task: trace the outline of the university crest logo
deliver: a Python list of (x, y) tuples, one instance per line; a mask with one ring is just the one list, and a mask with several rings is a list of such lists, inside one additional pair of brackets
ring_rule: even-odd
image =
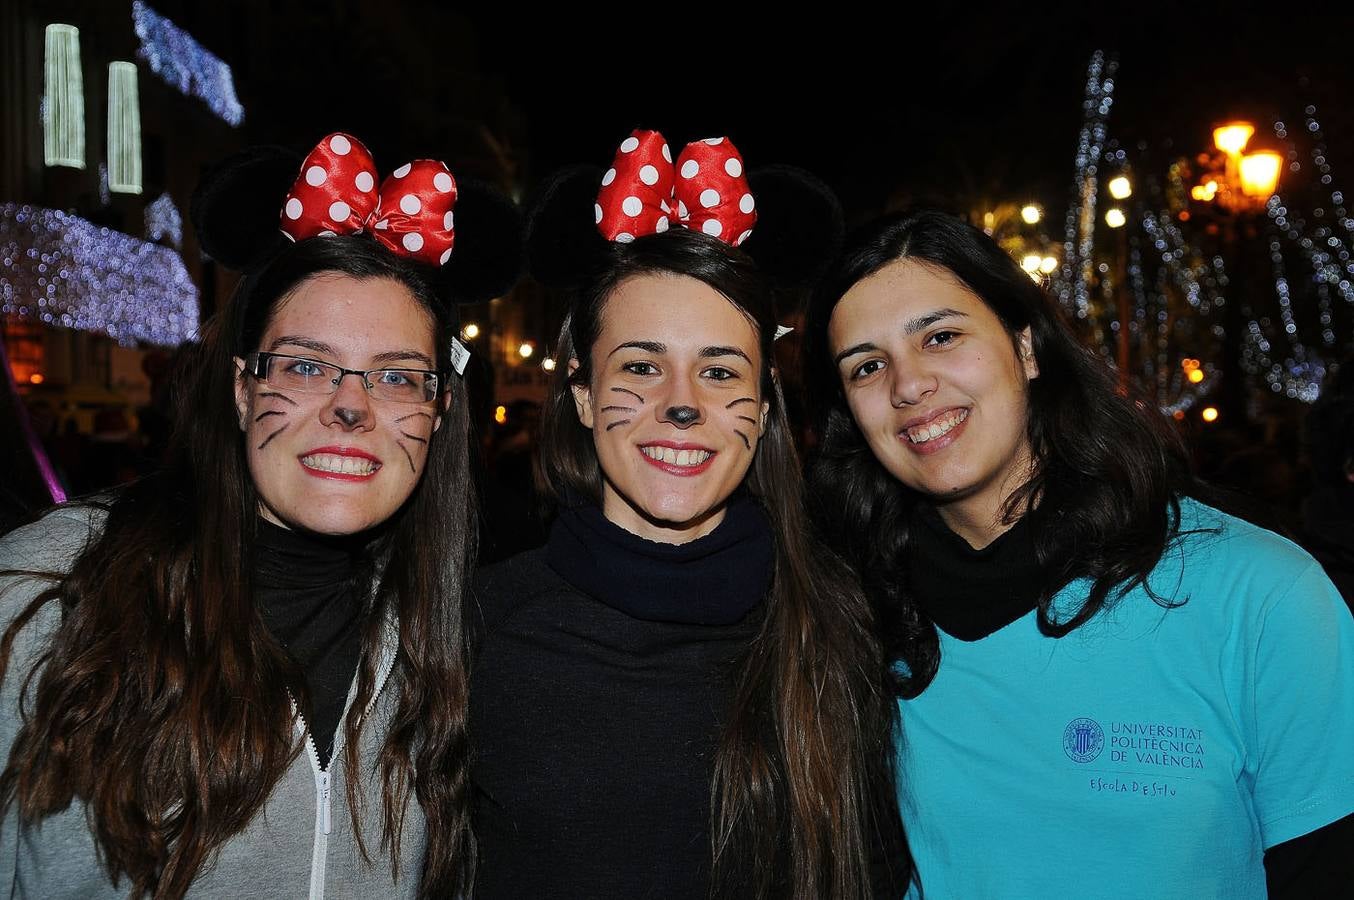
[(1075, 718), (1064, 729), (1062, 742), (1064, 751), (1069, 758), (1078, 763), (1087, 763), (1096, 759), (1104, 748), (1104, 731), (1098, 723), (1088, 718)]

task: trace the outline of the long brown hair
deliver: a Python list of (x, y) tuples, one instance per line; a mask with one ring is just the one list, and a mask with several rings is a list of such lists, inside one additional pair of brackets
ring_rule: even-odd
[(771, 408), (745, 487), (765, 509), (773, 531), (776, 569), (760, 631), (738, 663), (732, 704), (720, 740), (712, 786), (712, 897), (760, 898), (781, 894), (800, 900), (819, 897), (860, 898), (870, 896), (869, 869), (871, 835), (893, 801), (884, 769), (892, 710), (882, 691), (882, 659), (869, 606), (844, 564), (810, 535), (799, 465), (780, 388), (770, 365), (776, 322), (772, 295), (748, 256), (707, 235), (677, 229), (614, 246), (608, 265), (575, 297), (555, 358), (580, 361), (572, 376), (559, 366), (544, 410), (540, 473), (544, 487), (558, 498), (585, 497), (600, 504), (601, 474), (590, 432), (577, 420), (571, 387), (591, 382), (590, 358), (609, 296), (628, 278), (648, 273), (674, 273), (696, 278), (721, 293), (756, 324), (762, 351), (761, 388)]
[[(85, 804), (96, 844), (112, 880), (129, 879), (134, 896), (181, 897), (216, 850), (252, 820), (301, 748), (293, 736), (290, 694), (306, 710), (305, 680), (263, 623), (251, 590), (251, 560), (258, 496), (248, 473), (233, 400), (234, 359), (254, 350), (273, 310), (304, 279), (321, 272), (339, 272), (359, 279), (390, 278), (404, 284), (436, 324), (439, 368), (446, 372), (454, 319), (420, 269), (387, 253), (367, 237), (335, 237), (290, 245), (239, 288), (230, 305), (206, 327), (200, 348), (186, 369), (169, 461), (161, 472), (125, 489), (104, 504), (108, 514), (100, 536), (13, 622), (0, 643), (0, 679), (5, 676), (17, 632), (48, 602), (60, 603), (63, 624), (25, 679), (33, 700), (0, 776), (0, 811), (14, 804), (27, 823), (56, 814), (78, 799)], [(411, 496), (370, 544), (368, 564), (374, 584), (365, 601), (357, 695), (344, 725), (347, 794), (361, 855), (359, 739), (365, 709), (376, 690), (376, 664), (383, 625), (391, 613), (399, 618), (398, 650), (388, 689), (400, 692), (378, 760), (384, 809), (381, 844), (397, 878), (401, 827), (412, 794), (428, 820), (420, 893), (447, 897), (473, 880), (474, 851), (468, 816), (465, 661), (459, 597), (474, 553), (475, 515), (468, 470), (467, 403), (458, 382), (442, 427), (432, 434), (425, 473)]]

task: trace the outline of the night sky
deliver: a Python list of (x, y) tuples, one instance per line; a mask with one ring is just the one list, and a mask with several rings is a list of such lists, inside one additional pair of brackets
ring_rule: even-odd
[(245, 3), (227, 33), (214, 33), (212, 16), (176, 0), (157, 4), (233, 64), (248, 117), (244, 139), (307, 145), (330, 130), (351, 130), (373, 147), (379, 161), (428, 155), (445, 157), (456, 170), (509, 176), (523, 190), (561, 164), (581, 161), (604, 165), (633, 126), (658, 128), (674, 143), (728, 133), (752, 165), (782, 161), (811, 168), (839, 190), (853, 219), (908, 201), (927, 201), (965, 210), (1001, 200), (1037, 199), (1061, 207), (1070, 187), (1085, 68), (1094, 48), (1117, 52), (1121, 64), (1110, 132), (1132, 150), (1141, 140), (1158, 159), (1207, 148), (1213, 123), (1246, 115), (1263, 124), (1274, 114), (1297, 122), (1306, 103), (1318, 104), (1338, 176), (1354, 163), (1354, 64), (1349, 60), (1354, 14), (1238, 14), (1236, 4), (1124, 4), (1091, 16), (1082, 5), (1047, 3), (989, 10), (953, 2), (925, 15), (899, 4), (884, 23), (876, 11), (813, 12), (814, 17), (752, 15), (709, 3), (621, 4), (585, 11), (576, 3), (543, 13), (505, 2), (475, 8), (427, 2)]

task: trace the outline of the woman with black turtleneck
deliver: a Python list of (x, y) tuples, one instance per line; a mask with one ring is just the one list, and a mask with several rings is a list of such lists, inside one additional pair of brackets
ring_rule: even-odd
[(265, 626), (302, 671), (309, 699), (309, 735), (322, 767), (328, 765), (349, 690), (361, 656), (362, 586), (370, 582), (369, 566), (365, 565), (366, 540), (361, 536), (329, 538), (282, 527), (260, 519), (255, 547), (253, 588)]
[[(710, 864), (710, 789), (719, 735), (731, 697), (730, 674), (759, 627), (774, 560), (771, 531), (757, 503), (745, 498), (730, 504), (722, 521), (712, 532), (683, 544), (662, 543), (637, 536), (606, 518), (596, 506), (582, 505), (561, 511), (546, 546), (486, 572), (481, 595), (499, 601), (485, 608), (486, 645), (473, 670), (472, 725), (477, 750), (474, 775), (481, 800), (475, 820), (485, 862), (479, 896), (702, 897), (707, 892)], [(530, 864), (495, 865), (519, 848), (532, 848)]]
[[(675, 164), (660, 134), (639, 131), (622, 145), (611, 173), (582, 173), (582, 187), (562, 181), (535, 214), (532, 242), (583, 248), (574, 262), (590, 274), (573, 298), (556, 357), (561, 363), (543, 418), (542, 472), (561, 509), (546, 546), (492, 567), (477, 580), (470, 716), (480, 898), (791, 898), (897, 896), (907, 865), (883, 770), (890, 713), (876, 681), (883, 665), (864, 598), (837, 560), (807, 539), (797, 461), (771, 362), (776, 323), (767, 286), (752, 259), (730, 242), (751, 228), (753, 204), (736, 150), (724, 139), (695, 142)], [(587, 219), (594, 196), (599, 232), (572, 241), (547, 223)], [(697, 187), (664, 200), (650, 186), (671, 186), (678, 170)], [(696, 200), (716, 193), (729, 200), (721, 207)], [(718, 182), (691, 178), (700, 171), (718, 174)]]
[(1199, 501), (1209, 491), (1190, 477), (1181, 439), (1147, 403), (1122, 390), (1099, 360), (1079, 346), (1046, 295), (989, 236), (947, 215), (924, 212), (892, 215), (863, 229), (826, 278), (807, 316), (807, 381), (816, 398), (821, 440), (811, 471), (825, 527), (862, 574), (884, 621), (901, 721), (896, 752), (898, 803), (916, 864), (910, 897), (1311, 897), (1348, 890), (1354, 784), (1354, 622), (1320, 567), (1295, 545)]

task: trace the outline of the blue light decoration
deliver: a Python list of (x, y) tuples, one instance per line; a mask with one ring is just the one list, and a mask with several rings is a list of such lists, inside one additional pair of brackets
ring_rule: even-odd
[(1065, 239), (1062, 270), (1054, 288), (1064, 308), (1074, 308), (1078, 319), (1087, 319), (1090, 295), (1089, 288), (1092, 278), (1098, 163), (1106, 137), (1108, 120), (1113, 101), (1114, 79), (1118, 60), (1097, 49), (1089, 62), (1083, 106), (1083, 124), (1079, 135), (1074, 170), (1074, 196), (1065, 219)]
[(195, 337), (199, 315), (198, 292), (177, 252), (107, 228), (61, 211), (13, 203), (0, 204), (0, 313), (35, 318), (52, 325), (105, 334), (126, 346), (141, 342), (173, 347)]
[(147, 205), (144, 214), (146, 239), (154, 243), (165, 239), (176, 249), (182, 249), (183, 226), (181, 213), (168, 193), (162, 193), (159, 197)]
[(203, 100), (216, 115), (236, 128), (244, 121), (244, 110), (237, 97), (230, 67), (219, 58), (204, 48), (189, 34), (139, 0), (134, 0), (132, 7), (134, 29), (140, 41), (138, 56), (146, 61), (152, 71), (183, 94)]

